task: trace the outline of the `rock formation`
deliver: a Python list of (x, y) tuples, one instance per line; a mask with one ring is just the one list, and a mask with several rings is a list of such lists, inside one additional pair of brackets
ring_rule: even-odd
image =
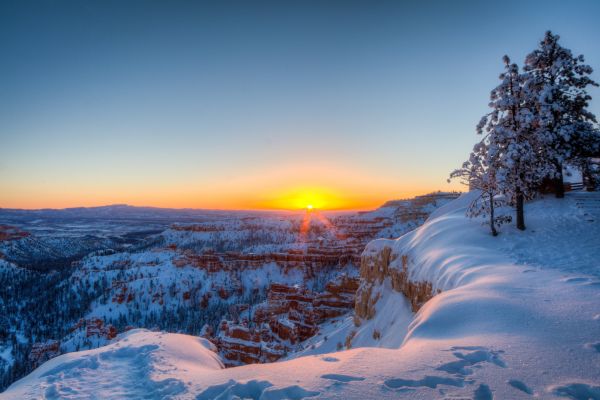
[(30, 233), (22, 230), (16, 227), (8, 225), (0, 225), (0, 242), (3, 241), (16, 240), (24, 238), (30, 236)]
[(375, 306), (381, 295), (381, 286), (385, 280), (389, 279), (392, 289), (403, 294), (410, 301), (412, 312), (417, 312), (423, 304), (440, 291), (434, 292), (432, 284), (426, 281), (412, 281), (409, 276), (409, 268), (410, 260), (408, 255), (401, 255), (393, 253), (391, 247), (383, 246), (378, 248), (374, 246), (373, 248), (367, 248), (363, 254), (361, 260), (360, 276), (361, 282), (356, 295), (355, 311), (356, 323), (360, 325), (360, 319), (371, 319), (375, 314)]
[(354, 295), (358, 286), (358, 278), (343, 276), (327, 284), (324, 291), (316, 293), (305, 288), (279, 284), (273, 284), (269, 287), (267, 300), (252, 311), (246, 306), (236, 314), (250, 316), (237, 321), (222, 321), (216, 338), (207, 333), (229, 366), (252, 363), (274, 362), (291, 351), (301, 348), (301, 343), (318, 333), (320, 323), (347, 313), (351, 310), (354, 304)]
[(49, 340), (42, 343), (34, 343), (29, 354), (28, 360), (32, 368), (36, 368), (43, 363), (59, 355), (60, 355), (60, 343), (56, 340)]

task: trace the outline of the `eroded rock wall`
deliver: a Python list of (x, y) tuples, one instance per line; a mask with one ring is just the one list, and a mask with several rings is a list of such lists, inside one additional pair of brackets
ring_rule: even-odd
[(327, 320), (341, 316), (351, 311), (355, 303), (354, 296), (358, 287), (358, 278), (343, 276), (328, 283), (323, 292), (314, 292), (301, 287), (279, 284), (271, 284), (267, 301), (257, 306), (249, 319), (245, 318), (238, 321), (223, 321), (215, 338), (209, 332), (206, 336), (216, 345), (227, 366), (233, 366), (243, 364), (272, 362), (301, 347), (301, 343), (319, 333), (319, 324)]
[(415, 281), (410, 279), (410, 272), (411, 262), (408, 255), (395, 253), (390, 245), (367, 247), (361, 258), (360, 277), (360, 285), (356, 294), (355, 310), (356, 324), (360, 324), (361, 319), (371, 320), (376, 312), (376, 305), (383, 291), (379, 290), (385, 280), (389, 280), (392, 289), (403, 294), (409, 300), (413, 312), (417, 312), (422, 306), (426, 302), (440, 291), (434, 291), (432, 282), (422, 281)]

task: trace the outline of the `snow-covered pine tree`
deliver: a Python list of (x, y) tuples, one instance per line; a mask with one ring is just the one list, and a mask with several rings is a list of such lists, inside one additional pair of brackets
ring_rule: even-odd
[(588, 86), (599, 86), (589, 76), (592, 72), (592, 68), (584, 63), (584, 55), (574, 56), (570, 50), (563, 47), (558, 43), (559, 37), (548, 30), (537, 48), (526, 57), (524, 68), (525, 87), (529, 94), (536, 123), (534, 129), (535, 134), (534, 144), (541, 160), (545, 160), (544, 164), (539, 165), (542, 178), (548, 178), (553, 180), (557, 197), (564, 197), (564, 190), (562, 169), (565, 162), (569, 162), (584, 168), (590, 153), (597, 153), (600, 146), (600, 135), (595, 126), (596, 118), (587, 108), (591, 97), (586, 90)]
[(489, 223), (492, 235), (496, 237), (498, 233), (495, 225), (500, 225), (511, 220), (510, 216), (496, 216), (495, 211), (497, 207), (503, 204), (503, 201), (496, 198), (496, 196), (499, 192), (498, 184), (496, 178), (496, 160), (488, 158), (488, 147), (485, 137), (483, 140), (475, 145), (468, 160), (463, 163), (462, 167), (452, 172), (448, 181), (452, 179), (460, 179), (462, 183), (468, 186), (470, 190), (478, 190), (481, 194), (472, 201), (467, 210), (467, 216), (471, 217), (485, 216), (489, 216)]
[(510, 61), (509, 56), (504, 56), (505, 71), (500, 75), (501, 84), (491, 91), (489, 106), (492, 108), (492, 112), (483, 117), (477, 127), (477, 133), (482, 134), (487, 134), (487, 149), (485, 163), (495, 163), (495, 177), (499, 190), (505, 197), (509, 204), (516, 208), (516, 217), (517, 229), (525, 230), (524, 213), (524, 200), (534, 197), (539, 181), (540, 161), (532, 144), (532, 134), (534, 123), (533, 115), (530, 110), (529, 93), (524, 86), (524, 77), (519, 72), (518, 66)]

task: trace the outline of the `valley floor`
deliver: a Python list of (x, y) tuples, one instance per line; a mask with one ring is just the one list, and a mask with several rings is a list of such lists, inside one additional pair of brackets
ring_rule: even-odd
[[(183, 335), (135, 330), (121, 335), (110, 345), (93, 350), (62, 355), (47, 362), (0, 395), (0, 399), (43, 398), (79, 398), (286, 399), (318, 398), (323, 399), (519, 399), (542, 398), (600, 399), (600, 210), (595, 206), (600, 200), (598, 194), (570, 193), (565, 200), (542, 199), (527, 205), (527, 232), (518, 232), (511, 227), (503, 227), (500, 237), (491, 237), (480, 223), (466, 218), (463, 211), (473, 194), (468, 194), (436, 211), (423, 226), (395, 240), (376, 240), (367, 247), (363, 256), (376, 255), (388, 246), (392, 252), (391, 268), (400, 268), (401, 255), (409, 259), (409, 276), (412, 281), (427, 281), (441, 291), (413, 316), (405, 297), (392, 289), (388, 278), (381, 283), (375, 317), (355, 328), (350, 319), (326, 328), (327, 334), (317, 336), (305, 352), (280, 362), (224, 369), (207, 340)], [(335, 343), (343, 341), (354, 330), (353, 349), (336, 352)], [(382, 335), (380, 339), (373, 339), (375, 329)]]

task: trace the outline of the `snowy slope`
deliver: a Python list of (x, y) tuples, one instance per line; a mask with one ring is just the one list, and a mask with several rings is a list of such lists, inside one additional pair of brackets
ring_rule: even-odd
[[(402, 255), (407, 256), (410, 279), (414, 281), (426, 280), (442, 292), (429, 301), (413, 317), (404, 295), (393, 290), (387, 278), (378, 289), (381, 294), (374, 317), (356, 328), (346, 320), (337, 321), (328, 328), (331, 338), (315, 342), (314, 354), (276, 363), (220, 369), (202, 357), (194, 368), (203, 368), (202, 372), (190, 373), (192, 366), (181, 361), (178, 350), (168, 345), (171, 335), (149, 334), (145, 345), (111, 358), (101, 354), (116, 352), (117, 343), (92, 351), (68, 354), (48, 362), (28, 376), (12, 385), (0, 398), (52, 397), (51, 385), (61, 385), (65, 398), (94, 398), (97, 393), (109, 393), (114, 397), (229, 399), (239, 397), (257, 399), (312, 398), (335, 399), (397, 399), (467, 398), (479, 400), (544, 398), (600, 399), (600, 281), (598, 277), (600, 258), (600, 219), (590, 217), (594, 207), (581, 203), (573, 193), (564, 200), (544, 199), (526, 205), (528, 231), (519, 233), (511, 227), (503, 227), (500, 237), (491, 237), (481, 222), (464, 218), (464, 208), (469, 200), (468, 195), (438, 210), (422, 227), (395, 240), (376, 240), (366, 248), (365, 257), (380, 252), (386, 246), (392, 249), (390, 269), (401, 268)], [(336, 343), (356, 329), (351, 350), (336, 351)], [(102, 369), (83, 361), (95, 354), (104, 364)], [(122, 365), (136, 365), (142, 373), (126, 374)], [(375, 327), (381, 332), (381, 339), (374, 339), (371, 333)], [(115, 381), (113, 392), (102, 385)], [(145, 346), (154, 346), (150, 352), (141, 349)]]
[[(108, 344), (115, 334), (131, 327), (137, 327), (196, 335), (202, 332), (217, 331), (221, 321), (227, 319), (234, 321), (244, 309), (249, 311), (265, 299), (270, 283), (299, 284), (318, 292), (341, 273), (356, 273), (362, 250), (369, 241), (379, 237), (397, 237), (422, 224), (431, 211), (452, 199), (457, 194), (440, 192), (409, 199), (392, 201), (375, 211), (358, 213), (292, 212), (210, 212), (187, 210), (153, 209), (119, 206), (84, 209), (29, 211), (23, 210), (0, 210), (0, 257), (18, 266), (40, 271), (35, 273), (18, 274), (0, 268), (0, 391), (4, 389), (48, 358), (64, 352), (87, 350)], [(54, 349), (55, 341), (59, 341), (59, 350)]]
[(186, 335), (145, 331), (139, 328), (123, 334), (112, 344), (97, 349), (61, 355), (47, 362), (25, 378), (13, 384), (7, 396), (11, 398), (46, 398), (50, 399), (71, 398), (140, 398), (146, 393), (155, 398), (162, 398), (179, 395), (186, 392), (186, 381), (204, 373), (224, 368), (217, 355), (211, 350), (214, 346), (207, 340)]

